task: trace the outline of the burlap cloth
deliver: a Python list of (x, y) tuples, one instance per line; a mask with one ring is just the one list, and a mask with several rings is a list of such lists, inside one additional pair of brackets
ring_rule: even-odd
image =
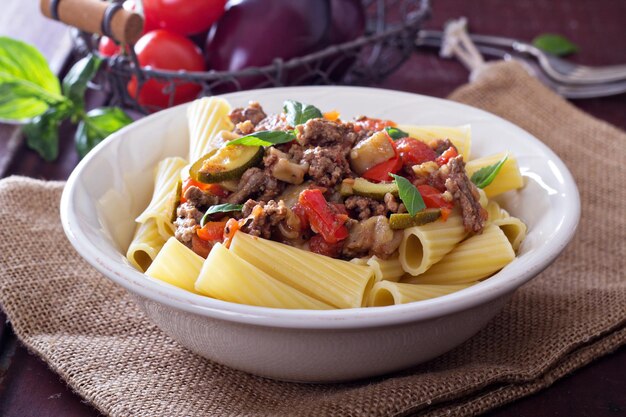
[(625, 277), (626, 199), (626, 134), (575, 109), (528, 76), (519, 65), (501, 63), (488, 71), (476, 82), (458, 89), (450, 98), (491, 111), (528, 130), (552, 148), (567, 164), (577, 181), (582, 197), (582, 220), (574, 241), (550, 268), (518, 291), (504, 310), (483, 331), (458, 348), (420, 367), (384, 377), (349, 384), (313, 385), (276, 382), (239, 372), (198, 357), (176, 343), (148, 321), (126, 292), (103, 277), (81, 259), (66, 240), (59, 221), (58, 208), (63, 184), (15, 177), (0, 181), (0, 300), (20, 340), (50, 365), (71, 387), (103, 413), (116, 416), (303, 415), (328, 416), (367, 415), (473, 415), (537, 391), (571, 371), (626, 343), (626, 281)]

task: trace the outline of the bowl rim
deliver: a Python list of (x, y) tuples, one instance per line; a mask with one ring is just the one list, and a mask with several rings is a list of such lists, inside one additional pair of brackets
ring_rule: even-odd
[[(301, 329), (353, 329), (394, 325), (432, 319), (469, 309), (507, 295), (538, 274), (552, 263), (573, 238), (580, 218), (580, 196), (575, 182), (568, 168), (550, 148), (531, 134), (505, 119), (478, 108), (444, 99), (411, 93), (367, 87), (332, 86), (333, 92), (341, 90), (346, 93), (361, 91), (403, 95), (429, 100), (441, 101), (458, 106), (459, 110), (471, 110), (504, 124), (511, 129), (521, 131), (533, 144), (547, 154), (563, 177), (563, 189), (570, 197), (569, 206), (549, 247), (533, 253), (534, 263), (524, 272), (496, 280), (488, 279), (476, 285), (454, 293), (428, 300), (393, 306), (328, 310), (294, 310), (252, 306), (223, 301), (192, 293), (146, 276), (129, 265), (103, 256), (87, 237), (82, 228), (75, 209), (71, 204), (77, 191), (78, 180), (84, 170), (93, 160), (127, 132), (147, 124), (167, 113), (181, 111), (189, 102), (151, 115), (137, 121), (115, 133), (102, 142), (84, 158), (79, 163), (69, 177), (63, 191), (60, 204), (61, 222), (66, 235), (73, 247), (85, 260), (108, 278), (135, 294), (179, 310), (206, 317), (256, 326)], [(279, 94), (300, 89), (327, 89), (329, 86), (302, 86), (269, 89)], [(267, 93), (268, 89), (225, 94), (220, 96), (226, 99), (243, 95), (251, 96), (260, 91)], [(506, 275), (504, 270), (497, 273)]]

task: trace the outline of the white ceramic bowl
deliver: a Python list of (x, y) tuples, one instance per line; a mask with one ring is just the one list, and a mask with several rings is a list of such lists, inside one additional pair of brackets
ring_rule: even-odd
[(211, 360), (255, 374), (284, 380), (321, 382), (351, 380), (400, 370), (435, 357), (455, 347), (476, 333), (502, 308), (515, 290), (549, 265), (572, 238), (580, 215), (579, 195), (571, 175), (560, 159), (546, 146), (527, 132), (492, 114), (454, 102), (413, 94), (366, 88), (334, 87), (294, 87), (233, 93), (225, 96), (233, 106), (243, 106), (250, 100), (258, 100), (268, 112), (278, 112), (286, 98), (313, 104), (324, 110), (338, 109), (345, 118), (360, 115), (390, 119), (400, 123), (457, 125), (471, 123), (473, 132), (472, 157), (509, 150), (517, 157), (526, 182), (523, 190), (503, 196), (500, 203), (527, 223), (529, 232), (517, 258), (500, 272), (479, 284), (455, 293), (430, 300), (396, 306), (328, 311), (284, 310), (234, 304), (196, 295), (147, 277), (130, 266), (124, 255), (135, 228), (134, 219), (146, 206), (152, 192), (152, 168), (165, 156), (186, 156), (188, 133), (184, 105), (146, 117), (111, 136), (81, 161), (69, 179), (61, 199), (61, 218), (67, 236), (82, 257), (111, 280), (127, 289), (153, 322), (182, 345)]

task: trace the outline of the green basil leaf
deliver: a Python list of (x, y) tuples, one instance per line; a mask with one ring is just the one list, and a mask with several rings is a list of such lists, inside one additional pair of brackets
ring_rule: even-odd
[(500, 161), (495, 164), (487, 166), (482, 168), (477, 171), (472, 175), (471, 180), (477, 187), (482, 189), (490, 185), (500, 171), (502, 167), (508, 158), (508, 153)]
[(76, 148), (81, 158), (85, 156), (95, 146), (111, 134), (132, 122), (132, 119), (123, 111), (119, 108), (115, 107), (109, 107), (107, 108), (99, 108), (89, 111), (79, 124), (75, 136)]
[(201, 219), (200, 226), (203, 227), (209, 219), (209, 216), (216, 213), (225, 213), (237, 211), (241, 211), (244, 205), (238, 204), (234, 204), (226, 203), (224, 204), (214, 205), (209, 208)]
[(393, 177), (398, 188), (398, 193), (408, 212), (411, 216), (415, 216), (416, 213), (426, 208), (425, 204), (421, 195), (415, 186), (407, 179), (401, 176), (393, 174), (388, 174)]
[(294, 127), (298, 125), (303, 124), (307, 121), (314, 118), (319, 118), (323, 117), (321, 111), (315, 106), (306, 104), (291, 100), (284, 101), (283, 110), (286, 116), (287, 121), (289, 125)]
[(532, 42), (534, 46), (544, 51), (554, 55), (561, 56), (567, 55), (578, 51), (578, 46), (562, 35), (552, 34), (543, 34), (536, 37)]
[(394, 141), (403, 138), (409, 137), (408, 133), (403, 131), (400, 129), (393, 127), (385, 127), (385, 130), (387, 133)]
[(84, 95), (87, 87), (87, 83), (93, 78), (101, 64), (102, 60), (94, 55), (90, 55), (83, 58), (73, 65), (63, 80), (62, 87), (63, 94), (73, 102), (80, 109), (84, 108)]
[(291, 131), (259, 131), (228, 142), (227, 145), (264, 146), (268, 146), (291, 142), (296, 139), (296, 135)]
[(57, 158), (59, 150), (58, 143), (59, 141), (58, 128), (61, 121), (65, 115), (53, 108), (40, 115), (35, 117), (30, 123), (23, 126), (22, 131), (26, 138), (26, 142), (29, 148), (35, 150), (44, 160), (51, 161)]
[(6, 37), (0, 37), (0, 119), (19, 121), (24, 121), (43, 114), (51, 106), (67, 101), (61, 94), (60, 83), (50, 69), (44, 57), (33, 47), (23, 42)]

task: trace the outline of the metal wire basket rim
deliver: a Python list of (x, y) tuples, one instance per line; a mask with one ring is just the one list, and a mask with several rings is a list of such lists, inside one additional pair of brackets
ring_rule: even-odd
[[(155, 69), (149, 66), (140, 67), (140, 74), (163, 79), (185, 79), (193, 81), (198, 80), (210, 81), (219, 79), (225, 76), (240, 77), (247, 77), (258, 76), (260, 71), (272, 71), (277, 65), (288, 70), (299, 67), (303, 64), (310, 63), (342, 52), (346, 52), (373, 42), (386, 39), (392, 35), (404, 32), (410, 33), (412, 29), (417, 28), (430, 13), (430, 0), (420, 0), (420, 8), (408, 13), (408, 24), (390, 28), (384, 31), (362, 36), (354, 40), (340, 44), (331, 45), (321, 50), (299, 57), (295, 57), (285, 61), (281, 58), (275, 58), (272, 63), (261, 67), (250, 67), (235, 71), (218, 71), (214, 70), (204, 71), (170, 70)], [(125, 70), (136, 73), (137, 69), (132, 62), (125, 62), (126, 66)], [(108, 61), (120, 58), (102, 57)], [(129, 53), (134, 54), (132, 48)]]

